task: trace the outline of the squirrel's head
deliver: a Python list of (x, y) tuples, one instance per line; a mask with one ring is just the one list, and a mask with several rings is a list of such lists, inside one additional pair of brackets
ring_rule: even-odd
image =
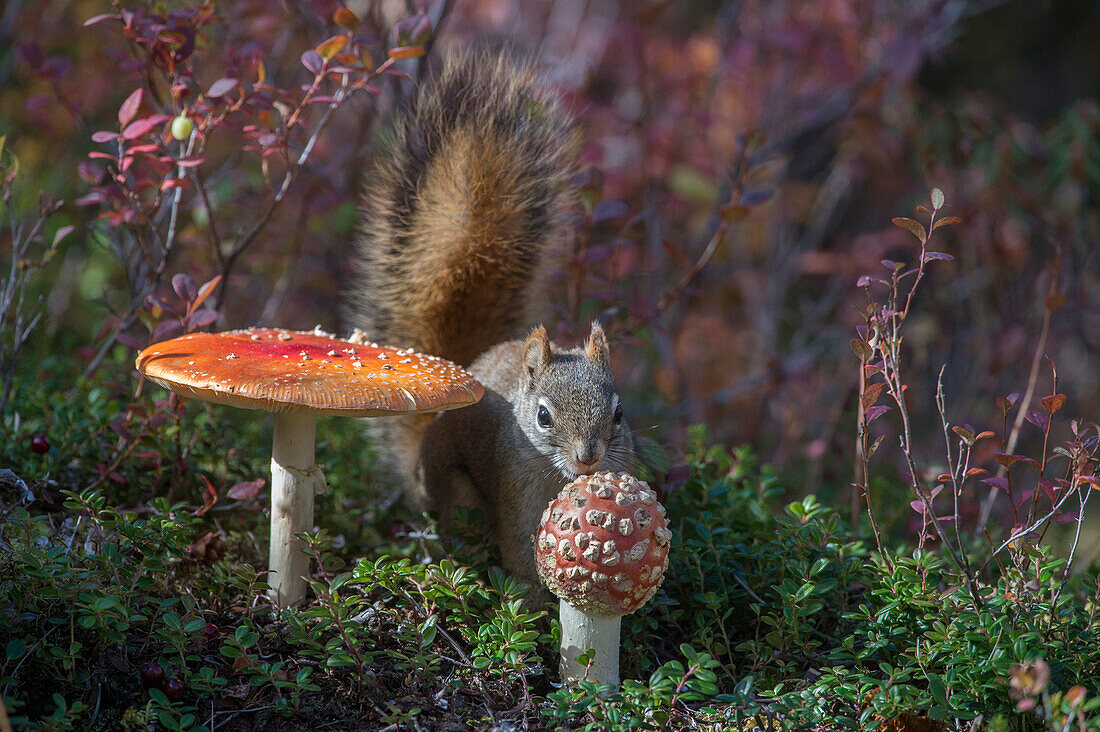
[(567, 480), (599, 470), (629, 470), (631, 453), (629, 434), (615, 387), (606, 337), (601, 327), (593, 322), (590, 335), (583, 347), (554, 353), (545, 329), (541, 325), (531, 333), (524, 344), (521, 392), (515, 406), (520, 427), (533, 445), (551, 461)]

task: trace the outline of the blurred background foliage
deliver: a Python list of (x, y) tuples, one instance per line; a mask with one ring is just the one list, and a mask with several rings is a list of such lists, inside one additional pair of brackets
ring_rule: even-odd
[[(1088, 0), (1037, 3), (989, 0), (744, 0), (740, 2), (613, 2), (609, 0), (414, 2), (351, 2), (366, 44), (409, 13), (426, 13), (435, 31), (426, 57), (399, 62), (410, 78), (382, 77), (376, 96), (358, 95), (336, 111), (292, 187), (212, 299), (220, 328), (267, 325), (348, 332), (340, 298), (355, 230), (357, 197), (393, 110), (448, 48), (488, 43), (536, 58), (578, 114), (586, 207), (577, 206), (577, 241), (555, 284), (559, 338), (568, 339), (598, 314), (617, 325), (616, 368), (637, 428), (677, 451), (690, 424), (703, 422), (722, 443), (750, 442), (806, 493), (846, 496), (853, 469), (858, 364), (848, 347), (867, 297), (855, 284), (860, 274), (880, 272), (882, 259), (912, 261), (918, 252), (911, 236), (889, 224), (940, 186), (964, 223), (936, 235), (957, 261), (937, 266), (909, 324), (911, 408), (927, 458), (942, 449), (933, 396), (941, 364), (953, 422), (1001, 430), (994, 397), (1024, 391), (1048, 313), (1051, 326), (1041, 349), (1053, 358), (1073, 416), (1100, 413), (1100, 247), (1100, 138), (1100, 63), (1092, 40), (1100, 33), (1100, 6)], [(41, 295), (45, 314), (24, 348), (15, 387), (38, 378), (37, 367), (51, 353), (88, 362), (128, 309), (133, 272), (118, 255), (118, 231), (99, 206), (74, 204), (102, 182), (103, 169), (89, 160), (93, 132), (117, 129), (116, 113), (133, 89), (155, 87), (133, 44), (116, 25), (84, 21), (112, 9), (105, 0), (8, 0), (0, 17), (0, 131), (21, 166), (16, 211), (32, 211), (40, 191), (66, 201), (47, 228), (76, 227), (32, 284), (30, 301)], [(199, 35), (193, 60), (196, 85), (204, 89), (223, 77), (253, 79), (260, 59), (270, 82), (291, 90), (310, 81), (299, 55), (333, 33), (336, 2), (233, 0), (209, 6), (216, 19)], [(226, 236), (252, 224), (272, 196), (258, 160), (242, 150), (250, 114), (230, 115), (206, 149), (210, 208), (190, 188), (182, 191), (180, 227), (157, 294), (171, 297), (171, 275), (186, 273), (201, 283), (222, 272), (210, 238), (212, 216)], [(700, 256), (728, 203), (740, 139), (747, 148), (738, 220), (688, 289), (664, 308), (654, 307)], [(149, 326), (134, 321), (102, 368), (122, 377), (134, 346), (149, 341)], [(146, 96), (151, 110), (173, 115), (189, 102)], [(10, 232), (0, 232), (0, 261), (10, 256)], [(157, 12), (193, 6), (159, 2), (147, 6)], [(1037, 394), (1049, 394), (1049, 371), (1043, 368)], [(1025, 425), (1023, 443), (1043, 437)]]

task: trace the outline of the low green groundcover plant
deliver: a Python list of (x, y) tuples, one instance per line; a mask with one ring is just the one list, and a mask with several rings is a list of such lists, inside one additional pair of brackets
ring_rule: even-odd
[[(1026, 546), (1026, 574), (1013, 561), (988, 567), (973, 599), (958, 568), (934, 546), (877, 548), (851, 532), (835, 510), (810, 497), (783, 506), (783, 481), (747, 451), (708, 446), (701, 429), (693, 434), (688, 477), (670, 483), (665, 499), (675, 536), (669, 570), (655, 601), (624, 621), (623, 688), (617, 691), (586, 683), (557, 689), (553, 612), (523, 601), (529, 589), (500, 573), (469, 535), (442, 544), (426, 523), (375, 506), (389, 489), (356, 461), (333, 461), (321, 532), (309, 545), (319, 570), (309, 605), (275, 613), (262, 592), (263, 515), (248, 479), (262, 474), (262, 459), (245, 456), (240, 444), (263, 444), (259, 427), (216, 424), (218, 410), (153, 405), (136, 447), (104, 468), (95, 444), (128, 407), (104, 388), (81, 383), (65, 391), (44, 382), (41, 393), (22, 392), (57, 431), (46, 454), (26, 449), (44, 423), (4, 424), (12, 436), (1, 456), (38, 499), (24, 506), (13, 493), (0, 514), (0, 689), (10, 721), (18, 729), (313, 729), (325, 724), (341, 728), (428, 728), (715, 729), (904, 729), (920, 721), (934, 729), (1100, 729), (1100, 638), (1095, 628), (1100, 595), (1095, 571), (1073, 574), (1063, 583), (1064, 559), (1044, 547)], [(321, 453), (354, 455), (360, 436), (334, 422)], [(168, 498), (182, 478), (203, 484), (201, 504)]]

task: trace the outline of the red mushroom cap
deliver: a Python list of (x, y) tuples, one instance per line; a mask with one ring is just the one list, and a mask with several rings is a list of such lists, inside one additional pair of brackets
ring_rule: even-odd
[(661, 583), (667, 566), (671, 533), (667, 527), (664, 508), (648, 485), (627, 474), (605, 472), (589, 476), (580, 476), (565, 488), (548, 506), (535, 541), (537, 569), (540, 577), (552, 592), (584, 612), (608, 616), (619, 616), (635, 611), (651, 598)]
[(450, 362), (439, 358), (373, 344), (344, 341), (319, 331), (299, 332), (261, 327), (222, 333), (193, 333), (148, 347), (137, 355), (137, 367), (142, 374), (180, 395), (233, 406), (277, 412), (288, 410), (311, 411), (321, 414), (361, 417), (398, 413), (432, 412), (469, 405), (481, 399), (483, 388), (467, 371)]

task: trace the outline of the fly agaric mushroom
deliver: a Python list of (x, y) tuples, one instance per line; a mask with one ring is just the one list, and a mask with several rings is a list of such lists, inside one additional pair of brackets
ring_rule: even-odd
[(217, 334), (193, 333), (148, 347), (137, 355), (137, 368), (143, 375), (182, 396), (249, 409), (261, 409), (274, 413), (271, 498), (271, 531), (269, 561), (271, 596), (279, 605), (294, 605), (304, 599), (309, 562), (296, 535), (313, 529), (314, 494), (325, 487), (324, 475), (315, 463), (315, 429), (317, 415), (364, 417), (441, 411), (473, 404), (481, 398), (484, 388), (463, 369), (444, 359), (368, 343), (343, 341), (316, 329), (310, 332), (254, 328)]
[(618, 686), (620, 618), (644, 606), (660, 585), (667, 567), (670, 536), (663, 506), (657, 502), (655, 491), (629, 474), (602, 473), (581, 476), (565, 487), (546, 509), (535, 542), (537, 570), (542, 581), (560, 600), (559, 620), (561, 631), (561, 680), (574, 681), (585, 677), (586, 667), (574, 660), (588, 649), (594, 653), (586, 674), (589, 680)]

